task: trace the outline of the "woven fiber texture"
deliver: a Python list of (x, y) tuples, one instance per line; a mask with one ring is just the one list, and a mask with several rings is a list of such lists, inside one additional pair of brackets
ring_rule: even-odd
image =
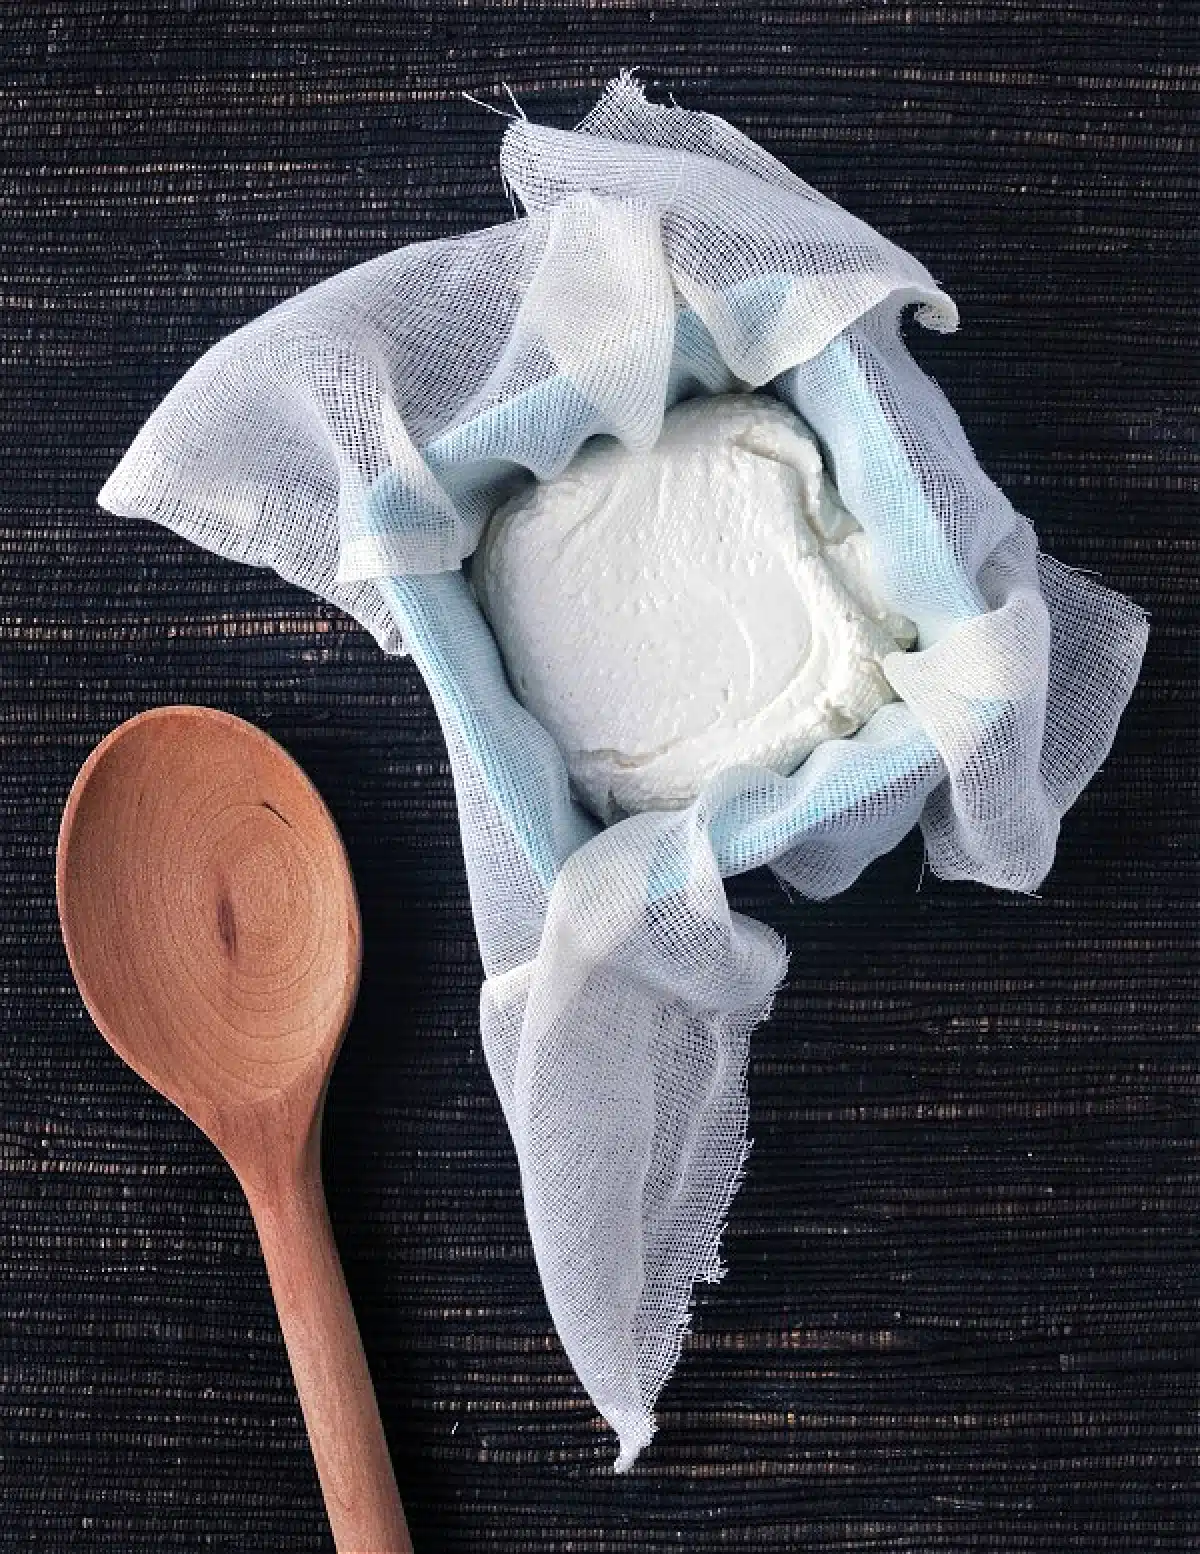
[[(5, 1038), (0, 1053), (3, 1394), (0, 1401), (1, 1538), (20, 1548), (328, 1548), (328, 1539), (248, 1216), (211, 1150), (110, 1057), (77, 1005), (53, 928), (53, 824), (74, 767), (107, 726), (156, 700), (208, 700), (261, 722), (296, 753), (332, 801), (359, 879), (367, 937), (364, 998), (331, 1094), (327, 1147), (332, 1206), (419, 1549), (1183, 1549), (1194, 1526), (1191, 1203), (1193, 744), (1187, 597), (1190, 294), (1180, 283), (1195, 205), (1183, 135), (1188, 23), (1182, 12), (911, 10), (859, 5), (759, 11), (165, 7), (134, 11), (86, 4), (7, 19), (3, 253), (9, 454), (3, 523)], [(625, 1482), (605, 1478), (606, 1442), (554, 1339), (526, 1249), (517, 1184), (480, 1051), (474, 956), (445, 759), (421, 682), (330, 607), (93, 509), (91, 496), (146, 412), (206, 345), (300, 287), (400, 243), (484, 226), (508, 214), (494, 175), (495, 121), (458, 95), (508, 83), (539, 122), (574, 123), (606, 77), (635, 62), (648, 86), (736, 122), (774, 155), (922, 258), (963, 310), (962, 336), (911, 344), (958, 408), (982, 461), (1062, 560), (1101, 574), (1151, 611), (1153, 650), (1109, 767), (1067, 819), (1055, 869), (1034, 899), (925, 880), (911, 841), (832, 904), (790, 902), (761, 874), (733, 881), (732, 903), (786, 935), (794, 958), (771, 1020), (751, 1042), (751, 1165), (725, 1238), (730, 1279), (700, 1304), (679, 1370), (659, 1405), (662, 1436)]]

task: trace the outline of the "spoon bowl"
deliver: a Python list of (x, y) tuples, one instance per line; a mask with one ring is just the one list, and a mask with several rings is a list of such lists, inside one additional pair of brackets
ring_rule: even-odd
[(246, 1194), (258, 1230), (336, 1542), (340, 1554), (408, 1554), (411, 1549), (373, 1391), (327, 1215), (320, 1173), (321, 1115), (329, 1074), (355, 1002), (361, 963), (361, 931), (356, 895), (341, 837), (316, 789), (289, 756), (263, 732), (231, 715), (201, 707), (175, 706), (144, 712), (113, 731), (86, 760), (68, 798), (59, 835), (56, 884), (64, 941), (79, 990), (101, 1033), (128, 1064), (200, 1126), (232, 1166)]
[[(362, 957), (357, 902), (343, 844), (322, 799), (305, 775), (272, 739), (238, 718), (204, 707), (168, 707), (141, 714), (114, 731), (92, 753), (76, 780), (61, 823), (58, 863), (58, 901), (68, 955), (82, 996), (98, 1028), (123, 1059), (205, 1130), (241, 1175), (256, 1179), (267, 1162), (257, 1157), (255, 1131), (244, 1128), (246, 1110), (291, 1108), (315, 1116), (312, 1100), (320, 1096), (355, 1001)], [(313, 1144), (293, 1127), (288, 1135), (302, 1146)]]

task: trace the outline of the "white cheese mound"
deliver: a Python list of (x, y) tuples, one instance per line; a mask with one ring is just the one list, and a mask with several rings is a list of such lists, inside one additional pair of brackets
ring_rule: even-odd
[(789, 775), (822, 740), (851, 734), (894, 694), (880, 667), (888, 655), (914, 644), (915, 626), (889, 609), (875, 580), (867, 537), (839, 500), (810, 429), (781, 403), (766, 395), (738, 394), (691, 400), (667, 413), (659, 441), (646, 453), (633, 453), (611, 438), (591, 439), (559, 477), (523, 490), (494, 513), (472, 567), (473, 586), (500, 648), (514, 693), (558, 741), (578, 796), (605, 822), (626, 813), (683, 807), (715, 776), (732, 765), (755, 764)]

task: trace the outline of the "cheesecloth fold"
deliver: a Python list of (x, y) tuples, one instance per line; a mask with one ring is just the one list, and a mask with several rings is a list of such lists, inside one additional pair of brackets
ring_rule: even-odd
[[(266, 567), (344, 607), (391, 653), (410, 652), (427, 684), (447, 740), (484, 974), (482, 1041), (517, 1153), (532, 1242), (552, 1318), (576, 1373), (620, 1441), (617, 1469), (627, 1468), (654, 1433), (654, 1404), (680, 1352), (695, 1282), (720, 1278), (719, 1236), (746, 1154), (747, 1041), (785, 972), (785, 948), (771, 929), (729, 910), (722, 878), (764, 864), (806, 897), (829, 898), (919, 823), (934, 873), (1028, 893), (1051, 867), (1060, 819), (1108, 753), (1147, 640), (1144, 614), (1125, 599), (1039, 553), (1032, 528), (979, 468), (952, 408), (906, 352), (897, 324), (910, 303), (928, 328), (954, 329), (957, 310), (919, 262), (829, 201), (718, 117), (655, 105), (623, 74), (574, 132), (514, 120), (502, 138), (502, 173), (528, 214), (498, 227), (407, 247), (330, 278), (222, 340), (197, 362), (151, 416), (99, 496), (111, 512), (154, 520), (225, 556)], [(897, 696), (852, 737), (823, 743), (790, 778), (748, 766), (724, 773), (684, 811), (635, 815), (603, 829), (571, 799), (563, 759), (548, 733), (515, 700), (463, 569), (493, 508), (523, 479), (553, 477), (594, 434), (648, 449), (668, 407), (684, 397), (751, 388), (777, 394), (818, 433), (842, 498), (869, 535), (890, 604), (918, 624), (918, 649), (884, 661)]]

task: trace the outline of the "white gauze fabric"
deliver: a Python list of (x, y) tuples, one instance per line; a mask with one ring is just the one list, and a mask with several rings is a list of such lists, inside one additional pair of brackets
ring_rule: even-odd
[[(812, 899), (836, 894), (918, 823), (935, 873), (1030, 892), (1051, 867), (1060, 819), (1107, 754), (1142, 661), (1146, 620), (1130, 602), (1039, 554), (1032, 529), (978, 467), (954, 412), (902, 346), (897, 323), (909, 303), (929, 328), (954, 329), (955, 307), (917, 261), (826, 199), (718, 117), (650, 104), (623, 75), (574, 132), (514, 120), (503, 137), (502, 174), (528, 214), (496, 228), (408, 247), (336, 276), (276, 308), (210, 349), (156, 409), (100, 495), (110, 511), (152, 519), (225, 556), (267, 567), (348, 609), (389, 652), (410, 651), (428, 686), (448, 742), (483, 968), (482, 1042), (518, 1155), (532, 1241), (552, 1318), (581, 1381), (619, 1437), (618, 1468), (627, 1468), (654, 1433), (654, 1403), (679, 1354), (695, 1283), (720, 1277), (719, 1236), (746, 1155), (746, 1044), (785, 972), (785, 951), (774, 931), (729, 910), (722, 878), (763, 864)], [(515, 699), (462, 570), (490, 514), (523, 478), (555, 476), (593, 434), (651, 447), (667, 407), (691, 395), (750, 390), (776, 393), (818, 433), (843, 500), (868, 534), (891, 605), (919, 626), (918, 648), (883, 661), (898, 696), (852, 737), (821, 744), (790, 778), (750, 767), (724, 772), (686, 810), (635, 815), (602, 829), (571, 799), (562, 758), (549, 735)]]

